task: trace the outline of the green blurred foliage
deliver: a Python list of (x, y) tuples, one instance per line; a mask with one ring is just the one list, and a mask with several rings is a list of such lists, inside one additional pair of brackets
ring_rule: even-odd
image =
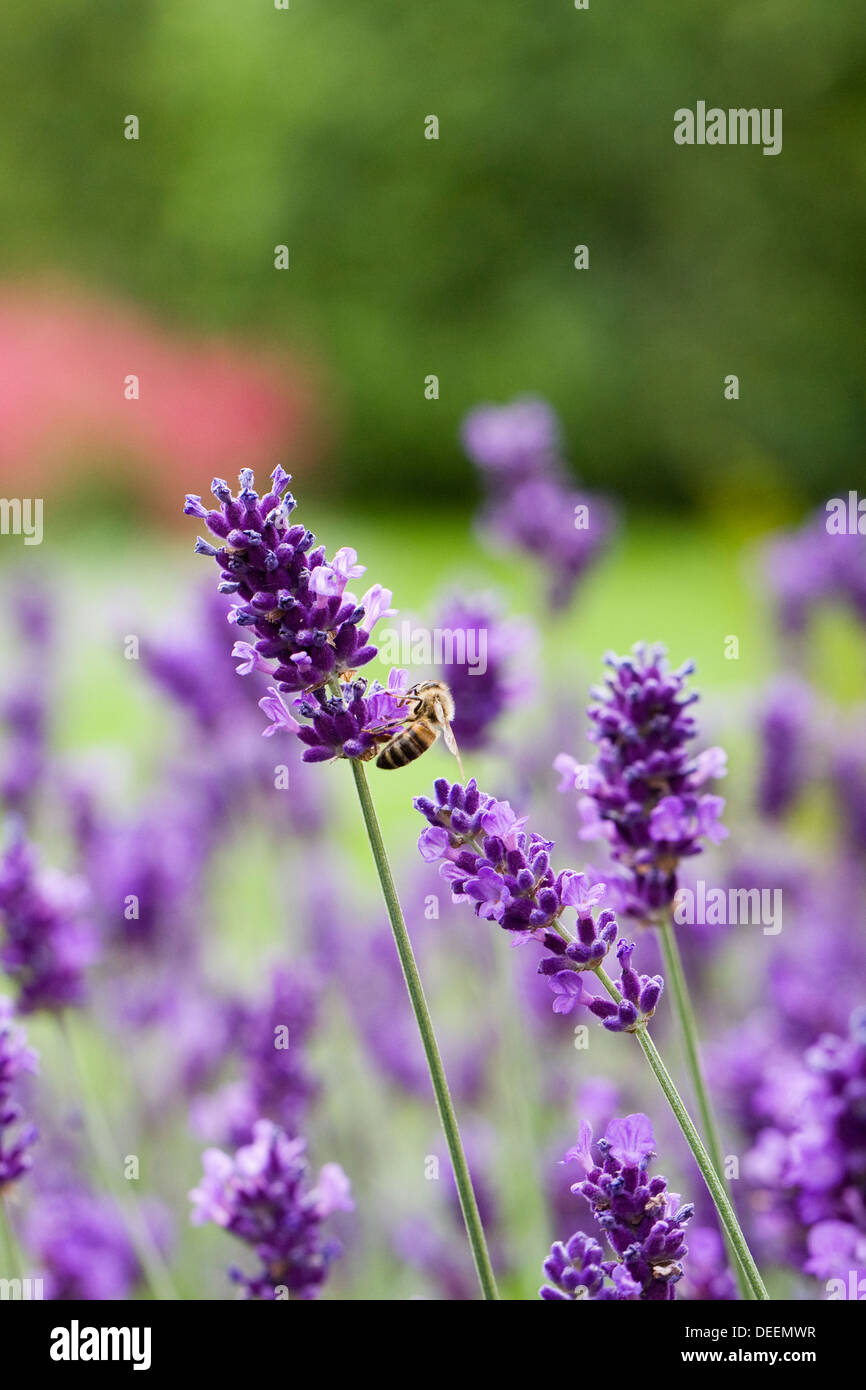
[[(336, 466), (353, 496), (468, 489), (470, 474), (454, 442), (460, 414), (478, 400), (539, 391), (561, 410), (580, 474), (631, 502), (699, 501), (705, 506), (779, 510), (846, 487), (863, 411), (861, 356), (865, 32), (853, 0), (822, 7), (808, 0), (596, 1), (584, 12), (565, 0), (472, 5), (296, 0), (283, 12), (267, 0), (70, 0), (48, 8), (11, 0), (4, 15), (5, 78), (0, 95), (0, 189), (4, 262), (14, 274), (51, 267), (152, 304), (166, 321), (287, 342), (330, 369), (329, 411), (342, 431)], [(775, 159), (755, 147), (682, 148), (673, 142), (673, 112), (700, 99), (723, 106), (783, 107), (785, 148)], [(441, 378), (441, 400), (425, 401), (422, 380), (431, 371)], [(289, 272), (273, 269), (273, 247), (283, 242), (292, 250)], [(142, 122), (139, 142), (123, 139), (123, 118), (133, 112)], [(590, 245), (590, 271), (572, 268), (574, 244)], [(740, 375), (741, 400), (723, 400), (723, 377)], [(440, 140), (423, 139), (427, 114), (440, 118)]]

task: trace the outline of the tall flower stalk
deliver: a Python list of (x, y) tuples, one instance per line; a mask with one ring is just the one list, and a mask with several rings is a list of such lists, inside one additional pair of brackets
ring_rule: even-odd
[[(698, 730), (690, 709), (699, 697), (686, 689), (686, 678), (694, 672), (693, 662), (671, 671), (662, 645), (637, 644), (629, 656), (605, 658), (611, 672), (604, 686), (593, 691), (589, 737), (598, 750), (595, 763), (582, 767), (566, 754), (555, 760), (565, 787), (582, 787), (586, 793), (578, 803), (582, 823), (581, 838), (605, 840), (620, 871), (615, 882), (626, 913), (658, 930), (668, 984), (681, 1036), (687, 1068), (712, 1165), (729, 1198), (718, 1127), (701, 1062), (698, 1029), (671, 915), (680, 860), (702, 853), (704, 839), (716, 844), (728, 835), (720, 820), (725, 800), (704, 790), (706, 783), (726, 774), (726, 754), (715, 747), (695, 758), (688, 746)], [(742, 1296), (749, 1298), (753, 1293), (726, 1232), (728, 1247)]]
[(441, 1125), (449, 1151), (462, 1213), (484, 1299), (498, 1299), (498, 1293), (474, 1190), (462, 1142), (456, 1114), (410, 938), (397, 894), (365, 770), (360, 760), (352, 760), (351, 764), (360, 806), (406, 984), (428, 1065)]
[[(608, 908), (593, 917), (593, 909), (606, 894), (605, 883), (590, 883), (584, 874), (565, 872), (554, 875), (550, 861), (553, 842), (525, 829), (527, 818), (518, 818), (509, 804), (480, 792), (473, 779), (465, 786), (440, 779), (434, 784), (434, 798), (419, 797), (414, 804), (429, 823), (418, 843), (423, 858), (440, 862), (440, 873), (450, 885), (455, 901), (473, 904), (478, 917), (495, 921), (517, 940), (535, 939), (547, 952), (538, 965), (555, 995), (554, 1012), (567, 1013), (582, 1004), (611, 1032), (633, 1032), (671, 1108), (702, 1175), (747, 1286), (756, 1299), (769, 1297), (719, 1174), (647, 1028), (664, 988), (663, 978), (640, 975), (631, 967), (633, 945), (620, 937), (615, 914)], [(613, 947), (622, 972), (616, 984), (605, 971), (604, 963)], [(594, 975), (608, 996), (607, 1000), (586, 990), (586, 975)], [(575, 932), (562, 919), (569, 908), (577, 913)]]
[(279, 467), (271, 475), (271, 491), (259, 499), (251, 470), (241, 472), (239, 493), (235, 497), (221, 478), (211, 486), (219, 509), (208, 510), (197, 495), (188, 495), (184, 511), (204, 521), (218, 545), (199, 539), (196, 550), (215, 559), (221, 571), (220, 592), (238, 596), (229, 619), (256, 639), (234, 644), (241, 674), (264, 671), (276, 681), (260, 704), (272, 723), (265, 733), (291, 732), (305, 744), (304, 761), (315, 762), (349, 758), (365, 827), (427, 1063), (480, 1285), (486, 1300), (499, 1297), (449, 1087), (363, 765), (408, 717), (405, 672), (393, 672), (387, 689), (357, 678), (355, 672), (378, 655), (369, 638), (377, 620), (390, 610), (391, 592), (375, 584), (358, 600), (348, 589), (349, 582), (364, 573), (355, 551), (344, 546), (330, 561), (310, 530), (289, 521), (296, 504), (288, 489), (290, 477)]

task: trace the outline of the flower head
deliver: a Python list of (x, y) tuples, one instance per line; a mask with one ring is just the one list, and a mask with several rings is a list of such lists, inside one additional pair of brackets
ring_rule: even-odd
[[(94, 1301), (126, 1299), (132, 1294), (141, 1277), (139, 1261), (114, 1200), (79, 1186), (66, 1185), (39, 1192), (27, 1215), (25, 1237), (45, 1282), (45, 1296), (50, 1299)], [(157, 1248), (166, 1253), (171, 1245), (173, 1232), (168, 1212), (161, 1204), (146, 1200), (142, 1205), (142, 1213)]]
[[(807, 1051), (799, 1067), (788, 1073), (785, 1091), (798, 1097), (798, 1103), (778, 1110), (773, 1123), (760, 1131), (744, 1163), (745, 1175), (755, 1187), (766, 1190), (766, 1199), (777, 1220), (787, 1230), (793, 1256), (798, 1256), (806, 1272), (821, 1276), (825, 1266), (838, 1276), (848, 1254), (856, 1250), (866, 1260), (866, 1102), (866, 1008), (853, 1013), (847, 1037), (826, 1034)], [(832, 1270), (831, 1237), (838, 1257)]]
[(344, 547), (329, 561), (312, 532), (289, 521), (296, 504), (288, 490), (290, 477), (279, 467), (271, 474), (272, 489), (261, 499), (255, 491), (252, 470), (244, 469), (240, 475), (240, 490), (235, 497), (223, 479), (215, 479), (212, 488), (219, 508), (208, 510), (197, 495), (188, 495), (184, 511), (205, 521), (218, 546), (200, 539), (195, 549), (216, 559), (221, 571), (220, 592), (235, 594), (239, 601), (230, 613), (231, 620), (256, 638), (246, 646), (241, 670), (249, 670), (268, 662), (281, 692), (313, 691), (320, 688), (331, 678), (364, 665), (374, 658), (377, 650), (369, 641), (373, 625), (389, 607), (391, 593), (375, 585), (359, 600), (347, 588), (348, 583), (363, 573), (355, 552)]
[(21, 1106), (12, 1098), (22, 1075), (35, 1073), (38, 1068), (37, 1054), (27, 1046), (25, 1034), (14, 1022), (14, 1009), (11, 999), (0, 995), (0, 1197), (4, 1188), (27, 1172), (31, 1165), (29, 1150), (38, 1136), (35, 1125), (21, 1123)]
[(767, 547), (765, 558), (766, 574), (769, 586), (776, 599), (779, 625), (788, 636), (797, 637), (803, 633), (813, 610), (821, 603), (832, 602), (849, 607), (861, 623), (866, 622), (866, 544), (862, 532), (836, 533), (828, 528), (828, 513), (822, 510), (812, 517), (798, 530), (774, 538)]
[(404, 670), (391, 670), (386, 688), (376, 680), (370, 685), (362, 678), (342, 685), (339, 696), (327, 697), (321, 693), (295, 699), (292, 704), (303, 723), (293, 716), (279, 692), (272, 688), (259, 704), (273, 723), (264, 733), (269, 734), (282, 730), (296, 734), (305, 747), (302, 757), (304, 762), (319, 762), (342, 758), (370, 759), (411, 718), (407, 703), (408, 673)]
[(449, 635), (450, 644), (439, 672), (451, 691), (456, 710), (453, 728), (459, 747), (471, 750), (486, 746), (495, 722), (527, 693), (531, 682), (524, 673), (532, 668), (536, 660), (534, 632), (529, 625), (518, 620), (503, 620), (496, 599), (488, 594), (469, 597), (454, 597), (446, 604), (436, 620), (436, 631)]
[[(683, 1275), (683, 1259), (688, 1252), (684, 1240), (684, 1227), (694, 1214), (692, 1204), (681, 1205), (679, 1197), (668, 1192), (665, 1177), (648, 1177), (648, 1166), (655, 1149), (653, 1130), (647, 1115), (637, 1114), (613, 1120), (596, 1146), (600, 1157), (593, 1158), (591, 1127), (582, 1123), (579, 1146), (566, 1154), (566, 1161), (579, 1158), (586, 1174), (571, 1190), (585, 1198), (616, 1259), (604, 1262), (598, 1245), (587, 1262), (588, 1244), (576, 1245), (568, 1260), (563, 1262), (562, 1249), (568, 1254), (577, 1238), (551, 1252), (553, 1266), (544, 1270), (562, 1292), (575, 1281), (568, 1269), (578, 1255), (581, 1269), (588, 1265), (596, 1277), (594, 1292), (582, 1296), (658, 1301), (675, 1298), (675, 1284)], [(598, 1272), (612, 1281), (610, 1285), (598, 1280)], [(545, 1294), (541, 1297), (558, 1297), (557, 1293)]]
[(504, 406), (482, 406), (467, 417), (461, 435), (466, 452), (481, 470), (489, 491), (481, 525), (497, 542), (504, 541), (525, 551), (547, 568), (551, 577), (550, 602), (559, 609), (571, 598), (575, 586), (609, 541), (613, 520), (610, 506), (604, 499), (575, 491), (570, 486), (561, 460), (558, 419), (550, 406), (541, 400), (523, 399)]
[(728, 835), (721, 822), (724, 800), (702, 790), (708, 780), (725, 775), (725, 755), (721, 749), (709, 749), (695, 759), (688, 746), (697, 730), (690, 708), (698, 696), (686, 690), (686, 677), (694, 670), (691, 662), (676, 671), (669, 670), (663, 647), (638, 644), (630, 657), (606, 657), (612, 672), (604, 689), (596, 690), (589, 711), (591, 722), (589, 737), (598, 747), (597, 761), (591, 769), (582, 769), (563, 754), (555, 760), (565, 788), (579, 784), (587, 793), (579, 802), (582, 839), (606, 839), (614, 859), (627, 870), (626, 900), (633, 915), (646, 916), (672, 902), (677, 886), (676, 868), (682, 859), (701, 853), (705, 839), (716, 845)]
[(14, 838), (0, 864), (0, 924), (5, 932), (0, 958), (5, 971), (21, 985), (18, 1006), (23, 1013), (43, 1008), (55, 1010), (82, 1002), (85, 991), (85, 970), (96, 957), (96, 940), (91, 925), (82, 917), (88, 894), (81, 880), (53, 871), (39, 871), (33, 849), (21, 836)]
[[(547, 952), (537, 966), (555, 995), (554, 1012), (566, 1014), (583, 1004), (611, 1031), (635, 1031), (651, 1018), (664, 987), (662, 977), (638, 975), (631, 967), (632, 946), (621, 941), (616, 951), (622, 970), (619, 1002), (598, 998), (585, 987), (584, 972), (597, 971), (618, 939), (616, 914), (606, 907), (594, 914), (605, 894), (605, 884), (580, 873), (566, 871), (556, 874), (550, 864), (554, 843), (526, 829), (527, 818), (519, 818), (509, 804), (480, 792), (474, 778), (464, 786), (440, 778), (434, 785), (434, 798), (420, 797), (413, 803), (429, 824), (419, 838), (419, 853), (429, 862), (440, 862), (440, 873), (450, 885), (454, 901), (472, 903), (477, 917), (496, 922), (518, 940), (535, 939)], [(571, 911), (575, 916), (573, 927), (569, 925)]]
[(287, 1296), (304, 1299), (315, 1299), (340, 1246), (322, 1237), (321, 1223), (336, 1211), (353, 1209), (348, 1181), (337, 1164), (326, 1164), (315, 1187), (309, 1184), (309, 1166), (304, 1156), (305, 1144), (302, 1139), (290, 1139), (270, 1121), (260, 1120), (253, 1127), (253, 1142), (238, 1149), (233, 1157), (213, 1148), (203, 1154), (204, 1175), (199, 1185), (191, 1194), (193, 1224), (213, 1221), (253, 1248), (262, 1267), (252, 1277), (232, 1269), (231, 1278), (242, 1286), (248, 1298), (273, 1299)]

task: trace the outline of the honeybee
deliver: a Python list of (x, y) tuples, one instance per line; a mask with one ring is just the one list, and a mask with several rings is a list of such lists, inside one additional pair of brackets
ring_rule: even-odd
[(405, 698), (410, 708), (411, 724), (385, 744), (376, 761), (377, 767), (392, 770), (403, 766), (416, 759), (429, 749), (441, 733), (449, 751), (456, 757), (462, 778), (466, 780), (456, 740), (450, 724), (455, 715), (455, 704), (449, 688), (444, 682), (431, 680), (420, 683), (407, 691)]

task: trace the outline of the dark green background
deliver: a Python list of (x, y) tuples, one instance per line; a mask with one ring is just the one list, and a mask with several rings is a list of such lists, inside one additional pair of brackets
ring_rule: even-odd
[[(265, 336), (326, 364), (335, 441), (328, 474), (356, 499), (417, 490), (417, 474), (433, 475), (440, 490), (470, 493), (473, 480), (454, 442), (461, 413), (478, 400), (538, 391), (561, 410), (578, 474), (633, 504), (694, 504), (781, 516), (849, 485), (862, 419), (864, 28), (859, 5), (808, 1), (593, 0), (585, 12), (565, 0), (385, 4), (383, 0), (292, 0), (288, 13), (263, 0), (68, 0), (46, 6), (11, 0), (3, 16), (4, 80), (0, 94), (0, 235), (7, 274), (53, 269), (146, 303), (168, 324)], [(771, 159), (759, 147), (683, 148), (673, 144), (673, 111), (702, 99), (711, 105), (784, 108), (784, 151)], [(290, 245), (292, 270), (273, 270), (274, 244)], [(573, 270), (572, 247), (590, 245), (590, 271)], [(441, 123), (439, 142), (424, 140), (424, 117), (434, 112)], [(741, 400), (723, 400), (723, 378), (740, 375)], [(424, 401), (423, 378), (440, 375), (441, 400)], [(127, 113), (140, 116), (140, 141), (122, 138)]]

